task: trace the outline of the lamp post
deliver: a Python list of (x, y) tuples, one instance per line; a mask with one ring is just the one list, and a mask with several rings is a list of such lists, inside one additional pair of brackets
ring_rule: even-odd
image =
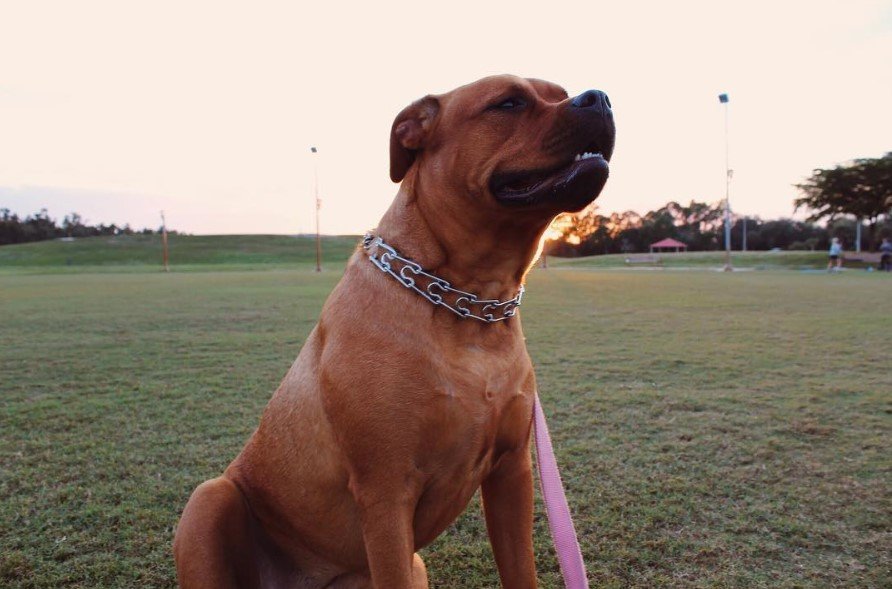
[(724, 105), (725, 137), (726, 182), (725, 209), (724, 213), (725, 219), (725, 262), (724, 271), (733, 271), (731, 259), (731, 213), (729, 196), (730, 188), (730, 183), (733, 172), (730, 168), (729, 159), (728, 120), (728, 108), (729, 98), (727, 93), (723, 93), (718, 96), (720, 103)]
[[(321, 248), (320, 225), (320, 217), (321, 199), (319, 198), (318, 165), (318, 155), (313, 158), (314, 162), (314, 181), (315, 203), (316, 246), (316, 272), (321, 272)], [(318, 150), (315, 146), (310, 148), (312, 154), (318, 154)]]
[(855, 249), (857, 253), (861, 253), (861, 241), (862, 223), (862, 219), (860, 216), (856, 216), (856, 226)]

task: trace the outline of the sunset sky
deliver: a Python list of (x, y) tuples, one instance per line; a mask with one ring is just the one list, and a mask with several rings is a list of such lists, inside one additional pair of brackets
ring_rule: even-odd
[(395, 114), (412, 100), (498, 72), (557, 81), (573, 95), (594, 87), (609, 93), (617, 122), (617, 143), (610, 181), (598, 202), (601, 212), (655, 209), (670, 200), (716, 202), (724, 196), (724, 118), (717, 94), (730, 94), (731, 200), (735, 212), (766, 217), (791, 216), (795, 187), (814, 168), (892, 151), (892, 2), (865, 0), (829, 1), (595, 2), (223, 2), (208, 2), (5, 2), (0, 5), (0, 205), (24, 216), (45, 207), (56, 219), (76, 210), (90, 222), (158, 226), (160, 209), (165, 209), (170, 227), (192, 233), (299, 233), (313, 229), (313, 157), (318, 157), (323, 233), (358, 233), (374, 226), (397, 190), (388, 177), (388, 134)]

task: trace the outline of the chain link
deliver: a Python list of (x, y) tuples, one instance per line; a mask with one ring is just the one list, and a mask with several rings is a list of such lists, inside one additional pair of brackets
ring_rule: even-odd
[[(521, 305), (524, 289), (522, 285), (514, 298), (504, 301), (493, 299), (479, 299), (477, 295), (454, 288), (449, 282), (425, 271), (417, 262), (399, 255), (394, 248), (385, 243), (381, 237), (376, 237), (367, 232), (363, 239), (363, 247), (369, 254), (369, 259), (377, 268), (393, 277), (405, 287), (413, 290), (435, 305), (443, 306), (462, 318), (471, 318), (487, 323), (493, 323), (506, 320), (516, 315), (517, 308)], [(427, 281), (427, 285), (417, 283), (419, 277)], [(480, 307), (479, 313), (474, 310), (475, 305)], [(394, 269), (394, 261), (399, 262)], [(451, 303), (447, 298), (455, 298)]]

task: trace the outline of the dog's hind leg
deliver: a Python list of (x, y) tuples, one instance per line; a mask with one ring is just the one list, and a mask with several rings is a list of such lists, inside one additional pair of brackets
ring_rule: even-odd
[(220, 477), (205, 482), (198, 486), (188, 501), (178, 525), (174, 542), (174, 552), (179, 586), (184, 589), (212, 588), (217, 589), (247, 589), (260, 587), (260, 579), (251, 528), (251, 517), (240, 490), (230, 479)]

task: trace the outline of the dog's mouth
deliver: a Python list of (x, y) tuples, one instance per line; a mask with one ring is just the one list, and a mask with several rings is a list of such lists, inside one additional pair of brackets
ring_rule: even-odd
[(565, 210), (576, 210), (583, 207), (596, 198), (606, 182), (609, 172), (608, 162), (611, 154), (609, 150), (602, 149), (598, 144), (591, 144), (560, 165), (549, 169), (535, 170), (495, 172), (490, 181), (490, 190), (496, 200), (504, 205), (515, 206), (529, 206), (547, 202), (552, 202)]

